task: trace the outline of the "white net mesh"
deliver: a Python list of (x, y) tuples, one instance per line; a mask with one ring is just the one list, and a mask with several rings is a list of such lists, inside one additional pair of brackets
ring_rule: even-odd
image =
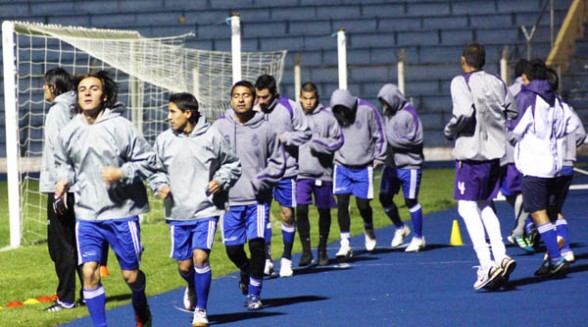
[[(23, 23), (15, 23), (15, 34), (16, 76), (19, 135), (19, 162), (22, 228), (22, 243), (29, 244), (46, 239), (46, 197), (38, 193), (38, 180), (42, 151), (44, 118), (50, 105), (43, 100), (43, 77), (46, 70), (60, 66), (75, 74), (104, 69), (119, 83), (119, 101), (127, 104), (127, 114), (151, 144), (158, 134), (167, 128), (167, 103), (170, 94), (176, 92), (190, 92), (196, 95), (208, 120), (216, 119), (228, 106), (232, 81), (231, 53), (190, 49), (184, 47), (185, 40), (189, 35), (165, 38), (145, 38), (133, 31), (119, 31)], [(261, 73), (273, 74), (279, 83), (282, 76), (285, 51), (258, 53), (241, 53), (243, 78), (253, 82)], [(152, 216), (161, 217), (161, 202), (151, 198)]]

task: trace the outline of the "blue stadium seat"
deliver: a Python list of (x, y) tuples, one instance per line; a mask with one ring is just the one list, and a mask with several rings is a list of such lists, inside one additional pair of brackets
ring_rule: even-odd
[(519, 27), (514, 24), (514, 18), (512, 14), (494, 14), (490, 15), (482, 14), (477, 15), (471, 15), (469, 19), (470, 27), (475, 28), (510, 28), (513, 30)]
[(467, 15), (462, 15), (456, 16), (450, 15), (452, 16), (431, 16), (423, 17), (422, 20), (423, 24), (423, 28), (429, 30), (450, 28), (449, 29), (463, 28), (467, 28), (469, 20)]
[(413, 16), (434, 16), (447, 15), (451, 13), (450, 2), (444, 2), (440, 3), (432, 2), (418, 1), (413, 2), (409, 2), (407, 5), (407, 14)]
[(451, 10), (452, 14), (457, 16), (461, 15), (482, 14), (493, 14), (496, 10), (495, 3), (492, 1), (451, 1)]

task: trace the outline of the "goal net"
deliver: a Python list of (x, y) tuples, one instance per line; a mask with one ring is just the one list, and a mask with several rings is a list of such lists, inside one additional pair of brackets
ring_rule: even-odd
[[(36, 243), (46, 239), (46, 196), (39, 193), (38, 182), (43, 146), (43, 124), (50, 105), (43, 98), (43, 76), (47, 70), (60, 66), (74, 75), (99, 70), (107, 70), (120, 86), (119, 100), (127, 105), (126, 115), (152, 145), (157, 135), (169, 127), (167, 120), (167, 106), (169, 95), (176, 92), (191, 92), (198, 98), (203, 112), (209, 120), (215, 119), (228, 108), (232, 83), (232, 52), (209, 51), (186, 48), (185, 43), (190, 34), (163, 38), (145, 38), (135, 31), (112, 30), (4, 21), (3, 26), (3, 53), (4, 67), (7, 169), (9, 193), (10, 239), (11, 246)], [(281, 81), (286, 51), (269, 52), (245, 52), (241, 54), (243, 79), (253, 81), (263, 73), (274, 75), (277, 81)], [(160, 201), (152, 198), (151, 204), (152, 210), (146, 221), (162, 215)]]

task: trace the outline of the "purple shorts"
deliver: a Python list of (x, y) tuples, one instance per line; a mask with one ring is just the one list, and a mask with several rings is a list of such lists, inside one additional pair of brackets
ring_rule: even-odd
[(499, 188), (500, 167), (498, 159), (487, 161), (456, 161), (455, 178), (454, 199), (459, 200), (477, 201), (482, 200), (486, 201), (491, 200), (497, 196)]
[(298, 179), (296, 185), (296, 200), (297, 204), (312, 204), (312, 194), (314, 193), (315, 204), (318, 209), (329, 209), (337, 207), (333, 194), (333, 183), (330, 181), (324, 181), (312, 179)]
[(514, 163), (510, 163), (500, 168), (501, 172), (500, 182), (501, 186), (500, 190), (503, 195), (509, 196), (518, 194), (522, 192), (522, 175), (517, 169)]

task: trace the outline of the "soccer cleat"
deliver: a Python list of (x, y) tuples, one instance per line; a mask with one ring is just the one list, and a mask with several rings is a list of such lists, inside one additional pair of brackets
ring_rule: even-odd
[(271, 259), (266, 259), (264, 269), (264, 275), (268, 276), (272, 276), (274, 273), (274, 265)]
[(186, 286), (183, 299), (184, 308), (189, 311), (194, 311), (194, 310), (196, 306), (197, 299), (196, 298), (196, 294), (194, 289), (191, 289), (187, 286)]
[(54, 304), (44, 310), (47, 312), (57, 312), (63, 310), (73, 309), (75, 306), (75, 304), (70, 304), (62, 302), (58, 300), (54, 302)]
[(314, 262), (314, 259), (311, 252), (309, 251), (305, 252), (303, 252), (299, 261), (298, 266), (302, 267), (310, 265)]
[(353, 253), (349, 243), (349, 239), (345, 238), (346, 239), (341, 239), (340, 244), (340, 248), (338, 252), (336, 253), (336, 257), (342, 259), (347, 260), (352, 257)]
[(491, 290), (495, 287), (495, 285), (501, 281), (503, 272), (502, 268), (498, 267), (491, 266), (488, 268), (484, 269), (480, 267), (477, 272), (477, 279), (473, 286), (475, 290), (480, 290), (478, 289), (485, 288)]
[(247, 309), (250, 310), (257, 310), (262, 309), (263, 305), (262, 303), (259, 295), (255, 295), (251, 294), (247, 296)]
[(394, 236), (391, 242), (391, 248), (395, 248), (403, 244), (404, 243), (404, 239), (410, 234), (410, 229), (408, 226), (404, 225), (404, 226), (400, 228), (396, 228), (396, 230), (394, 234)]
[(405, 248), (405, 252), (418, 252), (424, 249), (426, 245), (426, 241), (424, 237), (419, 238), (413, 237), (410, 243), (406, 249)]
[(196, 308), (194, 311), (192, 323), (192, 327), (204, 327), (208, 326), (208, 324), (207, 313), (205, 309), (201, 308)]
[(243, 295), (247, 295), (249, 291), (249, 278), (250, 278), (249, 274), (242, 271), (241, 271), (240, 275), (239, 284), (239, 288), (241, 292)]
[(151, 313), (148, 305), (144, 305), (141, 309), (137, 310), (135, 310), (135, 316), (136, 326), (139, 327), (151, 327), (152, 325)]
[(325, 266), (329, 264), (329, 258), (326, 249), (321, 249), (323, 250), (318, 250), (318, 265), (321, 266)]
[(370, 252), (374, 250), (376, 246), (377, 243), (375, 234), (373, 229), (366, 229), (364, 233), (365, 237), (365, 247), (368, 252)]
[(504, 281), (508, 281), (509, 279), (510, 274), (515, 270), (516, 266), (516, 261), (511, 258), (507, 256), (505, 256), (502, 260), (500, 267), (503, 271), (502, 273), (502, 277)]
[(292, 262), (290, 259), (282, 258), (281, 257), (280, 265), (280, 269), (279, 276), (282, 277), (292, 277), (293, 275)]

